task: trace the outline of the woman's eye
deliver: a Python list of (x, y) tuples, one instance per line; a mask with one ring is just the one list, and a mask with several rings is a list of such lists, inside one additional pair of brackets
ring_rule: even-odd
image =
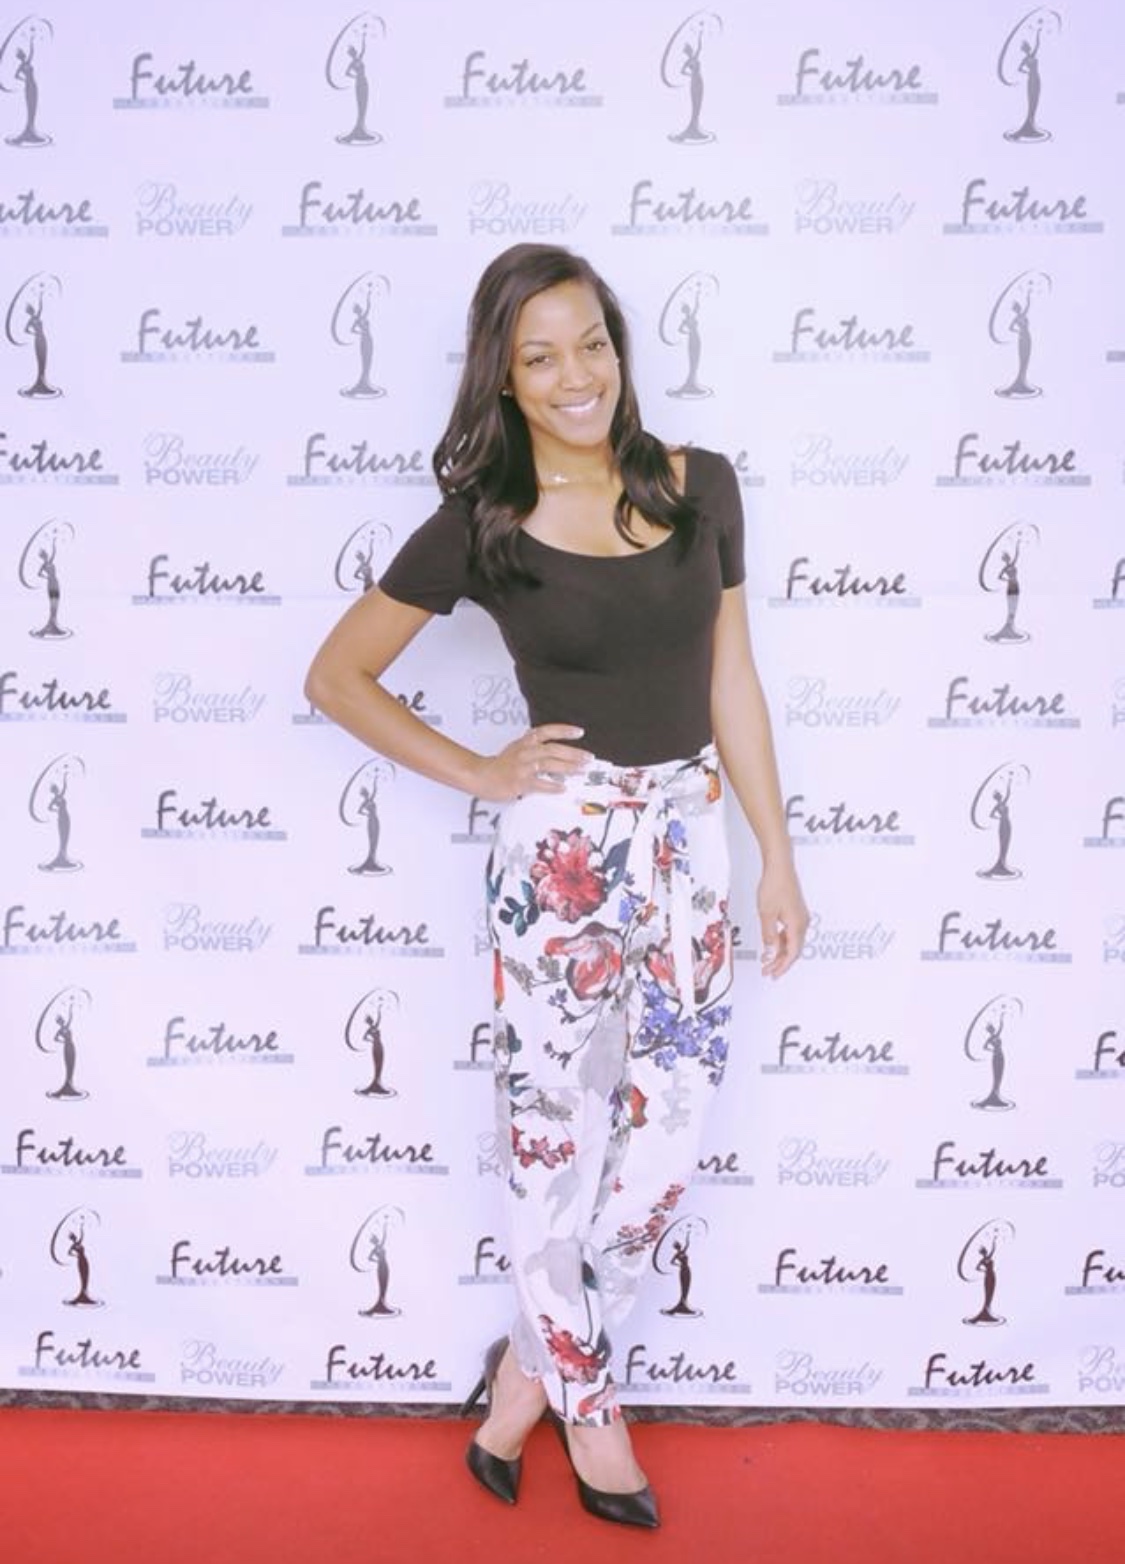
[(606, 344), (604, 340), (598, 339), (587, 344), (588, 351), (592, 353), (597, 353), (601, 351), (605, 348)]

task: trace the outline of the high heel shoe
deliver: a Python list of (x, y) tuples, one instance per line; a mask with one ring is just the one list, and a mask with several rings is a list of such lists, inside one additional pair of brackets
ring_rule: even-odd
[[(466, 1449), (466, 1464), (473, 1477), (492, 1494), (508, 1504), (516, 1504), (521, 1472), (521, 1458), (506, 1460), (484, 1449), (474, 1437)], [(468, 1416), (482, 1396), (487, 1396), (486, 1404), (490, 1409), (492, 1389), (500, 1363), (509, 1345), (508, 1337), (503, 1337), (493, 1342), (486, 1351), (481, 1377), (461, 1408), (460, 1416)]]
[(639, 1490), (621, 1493), (601, 1491), (586, 1483), (577, 1471), (563, 1420), (552, 1410), (548, 1414), (562, 1445), (575, 1479), (581, 1504), (591, 1514), (600, 1519), (624, 1524), (653, 1529), (658, 1528), (660, 1524), (655, 1495), (648, 1485)]

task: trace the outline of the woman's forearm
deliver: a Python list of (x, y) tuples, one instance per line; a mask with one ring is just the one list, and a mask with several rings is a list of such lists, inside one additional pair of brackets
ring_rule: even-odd
[(371, 749), (427, 778), (475, 795), (484, 757), (436, 731), (403, 705), (372, 676), (359, 671), (328, 671), (314, 664), (306, 680), (305, 693), (313, 705)]

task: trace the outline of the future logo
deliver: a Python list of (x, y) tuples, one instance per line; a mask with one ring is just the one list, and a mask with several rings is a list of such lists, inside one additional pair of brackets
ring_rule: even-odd
[(963, 1045), (964, 1056), (975, 1064), (989, 1064), (991, 1078), (990, 1089), (985, 1097), (972, 1101), (972, 1108), (987, 1111), (1009, 1111), (1017, 1105), (1001, 1094), (1006, 1067), (1005, 1035), (1015, 1029), (1023, 1015), (1023, 1004), (1019, 998), (1008, 995), (998, 995), (989, 1000), (974, 1016), (965, 1034)]
[(980, 1306), (975, 1314), (963, 1318), (963, 1324), (974, 1326), (999, 1326), (1006, 1323), (1006, 1317), (994, 1312), (993, 1307), (998, 1281), (997, 1252), (1015, 1236), (1014, 1224), (1005, 1219), (991, 1219), (979, 1227), (967, 1240), (958, 1259), (957, 1274), (962, 1281), (971, 1286), (979, 1285), (982, 1290)]
[(693, 1243), (707, 1236), (709, 1230), (706, 1220), (696, 1215), (687, 1215), (673, 1222), (665, 1229), (653, 1251), (652, 1268), (661, 1276), (677, 1275), (680, 1295), (673, 1305), (660, 1308), (661, 1314), (674, 1318), (701, 1318), (703, 1311), (692, 1306), (690, 1299), (693, 1277), (690, 1254)]
[(678, 92), (686, 86), (689, 94), (690, 116), (686, 125), (678, 132), (669, 134), (668, 140), (683, 145), (699, 145), (715, 141), (715, 136), (700, 125), (705, 88), (703, 64), (704, 44), (722, 33), (722, 18), (713, 12), (700, 10), (686, 18), (671, 35), (665, 47), (661, 62), (660, 76), (664, 86)]
[(369, 1213), (353, 1238), (350, 1253), (350, 1267), (359, 1274), (370, 1274), (374, 1277), (376, 1294), (374, 1301), (367, 1307), (358, 1311), (362, 1318), (387, 1319), (398, 1316), (401, 1311), (386, 1302), (391, 1276), (388, 1248), (389, 1234), (402, 1228), (405, 1221), (404, 1212), (397, 1206), (384, 1205)]
[(366, 1054), (371, 1059), (372, 1077), (367, 1085), (355, 1088), (355, 1094), (364, 1097), (390, 1098), (398, 1094), (382, 1082), (386, 1055), (383, 1031), (384, 1012), (396, 1013), (399, 1008), (399, 996), (394, 990), (382, 987), (368, 991), (357, 1001), (349, 1015), (344, 1031), (345, 1044), (351, 1052)]
[(77, 1207), (66, 1214), (58, 1223), (52, 1235), (49, 1250), (52, 1261), (61, 1268), (68, 1268), (73, 1262), (77, 1275), (77, 1289), (75, 1296), (62, 1300), (66, 1306), (97, 1308), (104, 1306), (102, 1301), (90, 1294), (91, 1266), (89, 1235), (100, 1228), (101, 1218), (97, 1211), (87, 1207)]
[(373, 758), (363, 763), (348, 780), (341, 794), (339, 805), (339, 817), (344, 824), (353, 828), (363, 826), (366, 831), (368, 846), (367, 854), (360, 864), (348, 867), (350, 873), (365, 876), (381, 876), (392, 872), (391, 867), (380, 862), (378, 852), (381, 828), (378, 804), (378, 791), (380, 783), (395, 776), (392, 762)]
[(53, 858), (38, 865), (41, 871), (49, 873), (63, 873), (81, 870), (82, 862), (70, 856), (72, 779), (85, 777), (85, 764), (81, 757), (71, 754), (62, 754), (49, 761), (34, 783), (29, 798), (29, 815), (37, 824), (54, 825), (58, 844)]
[(73, 632), (61, 624), (59, 616), (62, 590), (58, 562), (60, 548), (64, 553), (76, 535), (71, 523), (51, 520), (39, 527), (28, 540), (20, 557), (18, 577), (22, 586), (31, 592), (46, 591), (46, 620), (28, 633), (39, 640), (60, 640), (69, 638)]
[(1062, 29), (1061, 16), (1056, 10), (1038, 6), (1018, 21), (1004, 41), (997, 63), (997, 76), (1005, 86), (1017, 89), (1022, 85), (1026, 96), (1025, 118), (1017, 128), (1004, 132), (1005, 139), (1014, 143), (1038, 143), (1051, 139), (1051, 132), (1042, 128), (1037, 121), (1042, 88), (1041, 51), (1044, 40), (1056, 37)]
[(985, 635), (984, 639), (994, 644), (1011, 645), (1026, 643), (1031, 636), (1016, 625), (1021, 603), (1020, 557), (1023, 549), (1039, 545), (1040, 535), (1037, 524), (1020, 521), (1012, 524), (993, 539), (981, 561), (978, 572), (978, 583), (985, 593), (1005, 592), (1005, 615), (1003, 623), (995, 630)]
[(337, 143), (347, 146), (372, 146), (382, 141), (382, 136), (368, 127), (367, 117), (370, 104), (369, 49), (373, 52), (374, 41), (386, 38), (386, 27), (382, 18), (371, 12), (361, 12), (347, 22), (333, 41), (326, 60), (325, 73), (328, 84), (334, 91), (354, 93), (356, 119), (349, 130), (336, 136)]
[(1011, 801), (1013, 792), (1025, 786), (1030, 780), (1030, 770), (1023, 763), (1007, 762), (991, 772), (980, 785), (974, 798), (970, 813), (973, 826), (979, 831), (990, 831), (995, 822), (997, 841), (996, 859), (989, 867), (977, 871), (977, 877), (997, 881), (1010, 881), (1022, 878), (1022, 871), (1008, 863), (1013, 833)]
[(1028, 375), (1033, 346), (1031, 315), (1033, 302), (1051, 293), (1051, 277), (1043, 271), (1025, 271), (1009, 282), (994, 304), (989, 321), (989, 338), (995, 344), (1003, 347), (1015, 342), (1017, 361), (1014, 377), (1008, 384), (995, 389), (995, 395), (1006, 399), (1023, 400), (1036, 398), (1042, 394), (1042, 388), (1030, 382)]
[(45, 1005), (37, 1021), (34, 1035), (37, 1049), (45, 1055), (61, 1054), (65, 1078), (59, 1087), (45, 1094), (50, 1100), (65, 1102), (77, 1102), (87, 1098), (89, 1093), (76, 1087), (74, 1080), (78, 1053), (75, 1032), (76, 1020), (85, 1016), (92, 1006), (92, 997), (87, 989), (72, 985), (58, 991)]
[(39, 272), (26, 279), (17, 289), (10, 301), (5, 318), (5, 338), (12, 347), (21, 348), (31, 345), (34, 353), (36, 372), (32, 385), (19, 388), (19, 395), (31, 399), (52, 399), (62, 395), (61, 388), (51, 385), (47, 378), (49, 347), (47, 324), (53, 307), (62, 294), (61, 280), (53, 273)]
[(712, 397), (713, 389), (700, 383), (698, 376), (703, 347), (703, 339), (700, 318), (705, 303), (718, 296), (720, 290), (718, 280), (713, 274), (698, 271), (690, 274), (677, 284), (668, 297), (661, 312), (658, 329), (661, 342), (670, 347), (683, 346), (687, 359), (685, 375), (681, 385), (666, 390), (667, 396), (679, 399), (700, 399)]
[(340, 396), (356, 399), (380, 398), (386, 395), (386, 389), (372, 382), (371, 376), (374, 356), (374, 339), (373, 318), (378, 302), (390, 294), (389, 280), (384, 275), (365, 272), (348, 285), (340, 297), (333, 311), (330, 330), (333, 342), (341, 348), (356, 347), (359, 357), (359, 372), (355, 383), (340, 390)]
[(370, 520), (361, 523), (351, 532), (338, 553), (334, 568), (334, 580), (340, 591), (348, 594), (367, 593), (377, 583), (373, 563), (377, 553), (388, 551), (391, 540), (391, 530), (387, 524)]
[(39, 87), (35, 58), (45, 43), (53, 42), (53, 28), (49, 20), (36, 16), (28, 16), (17, 22), (0, 45), (0, 92), (22, 95), (24, 102), (24, 123), (19, 132), (5, 137), (6, 146), (23, 149), (36, 149), (50, 146), (52, 138), (38, 129)]

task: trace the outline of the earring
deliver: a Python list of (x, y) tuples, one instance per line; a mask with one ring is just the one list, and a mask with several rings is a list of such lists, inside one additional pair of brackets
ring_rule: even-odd
[(512, 393), (508, 387), (502, 387), (500, 393), (503, 396), (511, 397)]

